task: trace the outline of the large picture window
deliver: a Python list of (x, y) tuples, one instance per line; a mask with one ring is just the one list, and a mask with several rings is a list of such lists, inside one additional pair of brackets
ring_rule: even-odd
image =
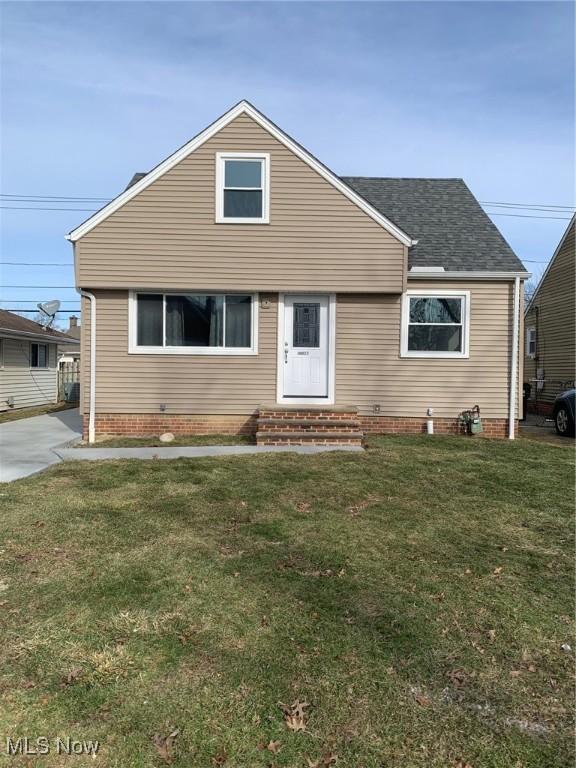
[(218, 153), (216, 159), (216, 223), (268, 223), (269, 197), (269, 158), (268, 154)]
[(256, 312), (257, 302), (252, 294), (179, 293), (136, 293), (131, 295), (130, 352), (158, 352), (200, 354), (253, 354), (256, 350)]
[(408, 291), (403, 300), (401, 355), (407, 357), (468, 357), (469, 316), (469, 292), (446, 291), (442, 292), (424, 292)]

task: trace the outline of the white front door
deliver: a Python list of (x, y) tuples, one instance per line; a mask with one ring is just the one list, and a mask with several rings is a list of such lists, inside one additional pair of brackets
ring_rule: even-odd
[(329, 310), (330, 304), (328, 295), (304, 295), (286, 295), (284, 302), (284, 347), (282, 352), (283, 388), (282, 393), (284, 398), (329, 398)]

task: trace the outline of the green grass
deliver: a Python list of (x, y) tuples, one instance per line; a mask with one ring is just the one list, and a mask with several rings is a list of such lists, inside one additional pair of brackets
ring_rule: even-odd
[[(0, 624), (0, 733), (10, 736), (67, 736), (101, 741), (99, 759), (75, 758), (74, 765), (151, 768), (165, 764), (152, 741), (178, 728), (173, 766), (200, 768), (213, 766), (306, 768), (324, 755), (338, 755), (338, 765), (353, 768), (449, 768), (465, 762), (476, 768), (563, 768), (573, 764), (573, 654), (561, 651), (563, 642), (573, 647), (573, 453), (538, 443), (408, 437), (374, 439), (365, 454), (330, 453), (307, 456), (277, 454), (173, 461), (64, 463), (41, 475), (1, 487)], [(277, 702), (290, 705), (297, 700), (310, 702), (305, 732), (289, 731)], [(69, 765), (70, 757), (36, 758), (34, 766)], [(279, 740), (277, 755), (260, 747)], [(30, 765), (24, 758), (10, 758), (9, 765)]]
[(91, 444), (86, 442), (78, 443), (76, 447), (83, 448), (96, 448), (141, 447), (156, 447), (167, 446), (171, 447), (184, 446), (229, 445), (250, 445), (255, 443), (254, 437), (250, 435), (235, 435), (213, 434), (211, 435), (188, 435), (177, 437), (170, 443), (164, 443), (160, 441), (159, 437), (138, 437), (134, 438), (124, 437), (112, 437), (103, 439)]
[(52, 403), (47, 405), (27, 408), (22, 408), (0, 412), (0, 424), (41, 415), (54, 413), (78, 407), (78, 404), (62, 403)]

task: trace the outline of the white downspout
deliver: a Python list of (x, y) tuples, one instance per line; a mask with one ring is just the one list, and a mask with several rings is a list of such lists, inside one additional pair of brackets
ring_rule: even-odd
[(519, 330), (520, 290), (520, 278), (516, 277), (514, 281), (513, 314), (513, 323), (511, 353), (509, 405), (509, 411), (508, 438), (512, 441), (515, 437), (515, 419), (517, 392), (517, 386)]
[(95, 440), (95, 414), (96, 392), (96, 300), (95, 295), (87, 291), (81, 290), (80, 292), (83, 297), (89, 299), (91, 307), (90, 318), (90, 357), (89, 414), (88, 441), (91, 445)]

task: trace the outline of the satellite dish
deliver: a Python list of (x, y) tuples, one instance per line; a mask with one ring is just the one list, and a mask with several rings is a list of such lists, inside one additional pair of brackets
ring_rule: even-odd
[(50, 318), (49, 322), (47, 326), (49, 329), (54, 321), (55, 316), (58, 311), (60, 307), (61, 302), (58, 300), (52, 300), (47, 302), (37, 304), (38, 309), (45, 315)]

